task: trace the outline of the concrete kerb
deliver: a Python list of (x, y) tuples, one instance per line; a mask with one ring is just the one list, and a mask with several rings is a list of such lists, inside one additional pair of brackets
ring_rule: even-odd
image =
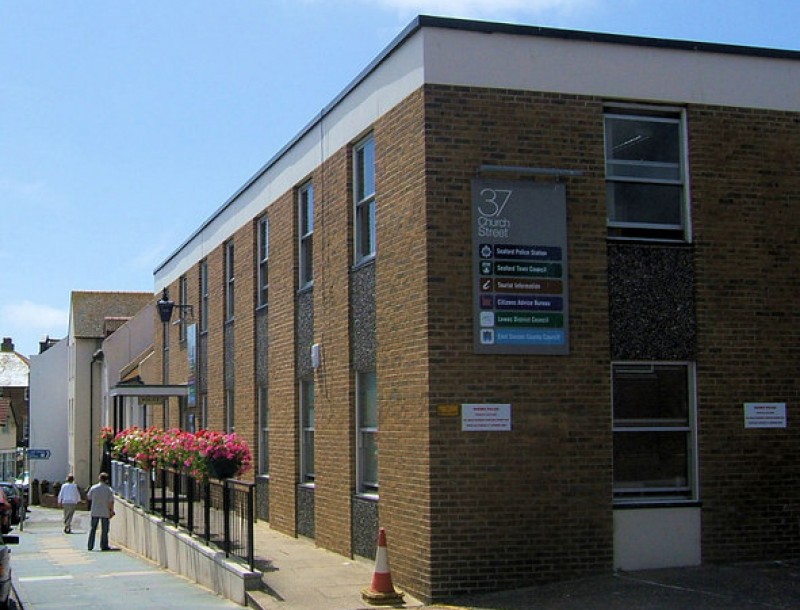
[(262, 573), (258, 571), (251, 571), (244, 566), (225, 557), (225, 553), (208, 547), (186, 532), (118, 497), (115, 504), (116, 516), (111, 521), (111, 538), (115, 543), (156, 563), (161, 567), (186, 577), (243, 606), (247, 605), (247, 592), (261, 588)]

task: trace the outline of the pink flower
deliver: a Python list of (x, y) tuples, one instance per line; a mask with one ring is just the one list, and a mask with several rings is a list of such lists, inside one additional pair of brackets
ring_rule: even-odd
[(196, 477), (203, 478), (208, 474), (210, 461), (224, 459), (235, 461), (237, 468), (236, 476), (245, 472), (251, 467), (252, 457), (248, 444), (234, 433), (228, 434), (216, 431), (201, 430), (194, 434), (176, 428), (164, 431), (153, 427), (143, 430), (135, 426), (122, 431), (113, 438), (113, 451), (116, 456), (132, 456), (143, 467), (157, 466), (182, 470)]

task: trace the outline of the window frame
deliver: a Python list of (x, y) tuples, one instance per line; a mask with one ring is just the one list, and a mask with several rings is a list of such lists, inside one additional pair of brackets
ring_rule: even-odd
[(257, 241), (258, 252), (257, 269), (257, 300), (256, 304), (257, 308), (266, 307), (268, 303), (269, 273), (268, 265), (269, 259), (269, 220), (267, 216), (263, 216), (257, 223), (257, 232), (258, 236)]
[[(353, 148), (353, 185), (354, 261), (355, 265), (374, 259), (377, 250), (376, 237), (376, 182), (375, 141), (374, 134), (370, 134), (358, 142)], [(371, 157), (372, 163), (367, 166), (367, 156), (362, 153), (370, 148), (372, 153)], [(371, 183), (372, 189), (368, 192), (367, 186)], [(368, 243), (364, 243), (366, 234)], [(371, 181), (366, 177), (371, 176)]]
[(235, 433), (236, 429), (235, 420), (235, 393), (233, 389), (226, 389), (225, 394), (225, 425), (227, 434)]
[(200, 333), (206, 333), (208, 329), (209, 295), (209, 288), (208, 261), (205, 259), (200, 262), (199, 277), (200, 307), (199, 317)]
[[(686, 436), (686, 486), (662, 487), (645, 486), (639, 487), (617, 486), (616, 476), (611, 477), (615, 507), (638, 505), (673, 505), (699, 502), (700, 497), (699, 482), (699, 460), (697, 432), (697, 410), (696, 367), (694, 362), (684, 361), (613, 361), (611, 365), (611, 395), (612, 441), (615, 446), (614, 454), (616, 455), (616, 439), (618, 434), (657, 433), (680, 433)], [(685, 423), (668, 418), (661, 418), (662, 424), (657, 423), (659, 418), (617, 418), (615, 411), (615, 391), (617, 383), (616, 373), (620, 369), (628, 369), (628, 373), (647, 373), (648, 368), (654, 371), (658, 367), (681, 367), (685, 369), (686, 381), (686, 399), (687, 411)]]
[(259, 419), (258, 424), (259, 428), (258, 443), (258, 476), (269, 477), (269, 441), (270, 417), (268, 391), (267, 386), (260, 385), (258, 389), (258, 415)]
[[(379, 463), (377, 453), (378, 416), (377, 383), (377, 375), (375, 371), (356, 371), (356, 415), (357, 437), (357, 461), (356, 465), (357, 483), (357, 491), (360, 496), (378, 497), (379, 491)], [(366, 407), (371, 406), (364, 404), (365, 394), (363, 390), (367, 375), (372, 377), (371, 385), (374, 390), (370, 393), (375, 403), (371, 405), (375, 426), (365, 425)], [(376, 481), (366, 481), (366, 474), (370, 469), (366, 463), (368, 459), (366, 452), (370, 444), (375, 447), (376, 453), (373, 468), (376, 477)], [(372, 438), (372, 443), (365, 443), (366, 438)]]
[(199, 428), (202, 429), (207, 428), (208, 424), (208, 397), (207, 393), (199, 393), (200, 412), (201, 422), (199, 422)]
[(235, 316), (235, 245), (232, 239), (225, 243), (224, 257), (225, 305), (225, 322), (230, 322), (234, 320)]
[[(178, 319), (179, 331), (179, 341), (185, 343), (187, 339), (187, 334), (186, 313), (186, 308), (179, 308), (179, 312), (180, 318)], [(184, 305), (188, 304), (188, 281), (186, 275), (182, 275), (179, 279), (179, 304)]]
[[(609, 239), (626, 240), (681, 242), (691, 242), (692, 236), (688, 144), (687, 114), (685, 108), (651, 106), (632, 104), (607, 104), (604, 110), (603, 120), (605, 182), (606, 180), (607, 223)], [(611, 142), (609, 124), (612, 121), (650, 121), (656, 123), (671, 123), (677, 125), (678, 143), (678, 158), (676, 163), (621, 160), (615, 161), (610, 152)], [(679, 187), (681, 196), (679, 202), (680, 224), (636, 221), (624, 221), (612, 219), (612, 187), (616, 184), (625, 184), (647, 186), (670, 186)], [(664, 169), (674, 165), (679, 177), (673, 179), (642, 176), (622, 175), (614, 175), (610, 168), (616, 165), (656, 169), (660, 167)]]
[(308, 181), (298, 188), (297, 194), (298, 216), (298, 276), (299, 286), (301, 290), (313, 285), (314, 277), (313, 251), (314, 215), (314, 186), (312, 181)]
[(314, 447), (315, 440), (314, 385), (314, 378), (304, 378), (299, 380), (300, 440), (299, 463), (300, 469), (299, 475), (301, 485), (314, 486), (315, 482), (315, 470)]

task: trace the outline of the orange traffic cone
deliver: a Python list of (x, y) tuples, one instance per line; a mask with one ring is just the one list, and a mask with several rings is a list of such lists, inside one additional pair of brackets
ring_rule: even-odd
[(394, 589), (390, 572), (388, 558), (385, 528), (379, 528), (378, 545), (376, 555), (376, 563), (371, 585), (371, 587), (362, 589), (362, 598), (369, 603), (375, 605), (390, 605), (399, 603), (403, 603), (403, 593)]

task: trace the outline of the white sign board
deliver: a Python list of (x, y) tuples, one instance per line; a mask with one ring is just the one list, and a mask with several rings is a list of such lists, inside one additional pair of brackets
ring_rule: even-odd
[(461, 409), (462, 419), (462, 431), (511, 431), (511, 404), (463, 404)]
[(744, 403), (744, 414), (745, 428), (787, 428), (786, 403)]

